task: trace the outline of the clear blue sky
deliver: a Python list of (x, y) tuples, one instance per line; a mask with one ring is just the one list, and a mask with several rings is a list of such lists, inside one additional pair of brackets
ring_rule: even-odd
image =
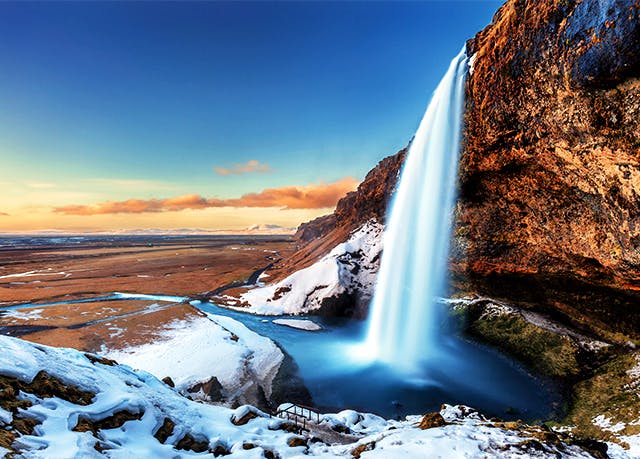
[[(449, 63), (466, 41), (486, 25), (501, 2), (485, 1), (403, 2), (176, 3), (134, 2), (106, 3), (0, 3), (0, 183), (28, 182), (70, 187), (86, 178), (155, 181), (170, 188), (114, 189), (109, 199), (165, 197), (188, 193), (227, 198), (266, 188), (334, 181), (350, 175), (359, 180), (382, 158), (404, 146), (416, 128), (430, 96)], [(267, 164), (273, 172), (222, 176), (212, 170), (252, 160)], [(53, 204), (68, 204), (61, 195)]]

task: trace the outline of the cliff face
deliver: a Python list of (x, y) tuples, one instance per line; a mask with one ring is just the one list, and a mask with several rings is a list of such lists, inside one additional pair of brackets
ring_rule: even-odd
[(464, 148), (460, 166), (460, 195), (458, 204), (452, 269), (461, 287), (521, 302), (534, 302), (571, 320), (598, 329), (613, 325), (632, 336), (640, 335), (640, 102), (640, 1), (568, 0), (512, 1), (507, 2), (496, 14), (492, 24), (467, 43), (468, 53), (473, 56), (473, 70), (467, 81)]
[[(467, 81), (463, 147), (451, 266), (454, 285), (461, 292), (493, 295), (514, 303), (529, 303), (559, 318), (599, 333), (616, 329), (640, 339), (640, 71), (640, 0), (509, 0), (496, 14), (491, 25), (466, 44), (473, 66)], [(296, 237), (302, 249), (280, 267), (285, 275), (313, 263), (371, 217), (384, 221), (385, 208), (398, 176), (405, 150), (380, 162), (358, 189), (341, 200), (334, 214), (300, 226)]]
[(320, 217), (310, 222), (301, 224), (295, 235), (295, 239), (299, 245), (299, 249), (295, 254), (278, 265), (272, 272), (275, 280), (281, 279), (298, 270), (308, 267), (330, 252), (335, 246), (346, 241), (349, 237), (350, 233), (363, 226), (367, 221), (374, 220), (383, 224), (389, 200), (394, 190), (407, 149), (406, 148), (393, 155), (381, 160), (377, 166), (369, 172), (356, 191), (349, 193), (339, 201), (333, 214)]
[(271, 314), (319, 314), (333, 316), (348, 316), (365, 318), (373, 292), (382, 246), (383, 225), (389, 200), (393, 193), (406, 152), (404, 148), (394, 155), (384, 159), (370, 172), (355, 192), (349, 193), (339, 201), (334, 213), (300, 225), (295, 236), (298, 249), (292, 256), (279, 261), (269, 268), (269, 285), (246, 292), (225, 291), (225, 295), (214, 298), (217, 303), (233, 306), (242, 305), (260, 313)]

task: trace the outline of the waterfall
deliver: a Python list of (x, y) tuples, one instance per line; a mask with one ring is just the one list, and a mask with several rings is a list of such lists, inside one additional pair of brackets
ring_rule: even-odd
[(371, 309), (365, 348), (374, 359), (408, 372), (416, 370), (429, 354), (436, 352), (444, 318), (442, 308), (435, 300), (444, 293), (452, 214), (455, 198), (464, 92), (464, 83), (467, 70), (467, 59), (464, 49), (453, 61), (434, 93), (409, 149), (391, 207), (384, 236), (384, 250)]

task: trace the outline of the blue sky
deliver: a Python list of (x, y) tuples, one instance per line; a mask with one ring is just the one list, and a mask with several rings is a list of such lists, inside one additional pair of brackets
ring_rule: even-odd
[[(55, 206), (92, 203), (109, 200), (164, 198), (191, 193), (211, 198), (233, 198), (268, 188), (333, 182), (350, 175), (359, 181), (379, 160), (403, 147), (415, 131), (431, 94), (451, 60), (467, 40), (486, 25), (501, 2), (486, 1), (402, 2), (166, 3), (0, 3), (0, 183), (16, 189), (9, 202), (0, 201), (0, 211), (18, 217), (27, 206), (43, 213)], [(252, 160), (268, 165), (269, 172), (220, 175), (213, 168), (229, 168)], [(55, 214), (60, 227), (67, 227), (63, 215)], [(41, 224), (49, 228), (57, 223), (50, 219)]]

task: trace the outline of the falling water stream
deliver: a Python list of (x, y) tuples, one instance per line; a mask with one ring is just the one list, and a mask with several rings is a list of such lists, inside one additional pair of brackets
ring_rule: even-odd
[(465, 79), (467, 71), (467, 58), (464, 50), (453, 59), (447, 72), (434, 93), (408, 152), (392, 205), (384, 240), (384, 249), (373, 302), (366, 344), (367, 349), (377, 361), (383, 362), (405, 372), (416, 372), (425, 357), (433, 354), (439, 345), (443, 318), (442, 307), (434, 300), (443, 293), (451, 225), (451, 218), (455, 197)]

